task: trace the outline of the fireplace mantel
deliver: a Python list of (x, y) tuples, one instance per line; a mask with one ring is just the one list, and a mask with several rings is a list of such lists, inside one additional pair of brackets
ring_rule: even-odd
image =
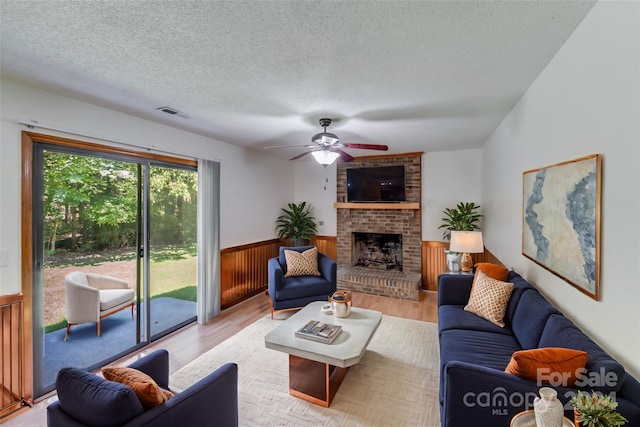
[(334, 207), (338, 209), (384, 209), (407, 210), (420, 210), (420, 204), (416, 202), (400, 203), (364, 203), (342, 202), (335, 202)]

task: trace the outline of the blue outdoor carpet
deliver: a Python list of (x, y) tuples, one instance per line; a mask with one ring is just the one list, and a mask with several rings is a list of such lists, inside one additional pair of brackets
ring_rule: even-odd
[[(64, 339), (66, 328), (49, 333), (44, 335), (44, 386), (54, 384), (58, 371), (64, 367), (75, 367), (83, 369), (88, 369), (100, 364), (105, 359), (123, 352), (136, 344), (136, 320), (132, 318), (130, 309), (126, 309), (102, 319), (101, 325), (101, 336), (97, 337), (97, 323), (89, 323), (72, 326), (66, 343)], [(196, 303), (189, 301), (166, 297), (151, 299), (151, 332), (152, 336), (196, 316)]]

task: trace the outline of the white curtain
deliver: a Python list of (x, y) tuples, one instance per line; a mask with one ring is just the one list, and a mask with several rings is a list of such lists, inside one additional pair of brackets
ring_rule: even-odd
[(198, 308), (197, 313), (198, 323), (204, 324), (220, 313), (220, 261), (219, 257), (220, 247), (219, 235), (220, 227), (220, 164), (214, 161), (198, 159), (198, 238)]

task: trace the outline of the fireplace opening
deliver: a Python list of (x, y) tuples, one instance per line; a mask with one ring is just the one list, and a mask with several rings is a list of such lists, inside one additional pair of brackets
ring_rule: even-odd
[(370, 233), (353, 233), (353, 253), (352, 260), (354, 265), (380, 270), (393, 270), (402, 271), (402, 234)]

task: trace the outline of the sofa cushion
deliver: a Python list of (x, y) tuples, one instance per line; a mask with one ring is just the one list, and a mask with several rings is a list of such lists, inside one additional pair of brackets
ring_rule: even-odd
[(561, 315), (553, 315), (547, 321), (540, 339), (540, 347), (556, 347), (561, 346), (581, 350), (587, 352), (589, 356), (585, 368), (587, 372), (580, 376), (574, 386), (579, 389), (599, 391), (603, 393), (618, 392), (622, 386), (626, 375), (624, 367), (609, 355), (586, 335), (567, 318)]
[(496, 264), (492, 263), (488, 263), (479, 263), (475, 264), (476, 276), (478, 271), (481, 271), (490, 277), (494, 279), (502, 281), (506, 281), (509, 273), (509, 271), (506, 267)]
[(565, 348), (551, 347), (518, 351), (513, 354), (505, 372), (536, 381), (540, 384), (556, 386), (560, 385), (572, 387), (576, 380), (577, 376), (585, 366), (588, 356), (587, 352)]
[(506, 325), (511, 325), (514, 313), (521, 296), (527, 290), (531, 290), (538, 291), (529, 282), (524, 279), (517, 273), (513, 271), (509, 271), (509, 275), (507, 281), (514, 284), (514, 288), (505, 312), (505, 316), (504, 320)]
[(143, 407), (132, 389), (122, 384), (110, 381), (93, 374), (74, 368), (63, 368), (58, 372), (56, 382), (57, 394), (60, 405), (67, 414), (84, 424), (99, 427), (111, 427), (120, 426), (143, 413)]
[(135, 393), (145, 409), (157, 406), (164, 402), (174, 395), (168, 391), (165, 393), (150, 376), (134, 368), (122, 367), (106, 367), (102, 369), (102, 373), (107, 380), (118, 382), (130, 387)]
[(475, 314), (501, 327), (505, 326), (503, 319), (507, 304), (511, 295), (513, 288), (513, 284), (493, 279), (478, 269), (474, 282), (469, 301), (464, 310)]
[(104, 289), (99, 292), (100, 296), (100, 311), (106, 311), (120, 305), (128, 302), (132, 303), (134, 298), (134, 289)]
[[(511, 324), (511, 328), (514, 334), (520, 343), (522, 349), (526, 349), (537, 348), (544, 328), (548, 318), (553, 314), (557, 314), (560, 312), (549, 303), (535, 290), (525, 290), (519, 300), (514, 312)], [(560, 343), (556, 345), (545, 345), (545, 347), (574, 347)]]
[(325, 279), (319, 276), (298, 276), (284, 279), (282, 288), (277, 290), (276, 291), (276, 299), (279, 301), (289, 300), (318, 295), (330, 295), (333, 291), (333, 285)]
[(438, 328), (440, 333), (445, 330), (454, 329), (472, 330), (512, 335), (512, 331), (507, 327), (501, 327), (493, 323), (486, 321), (485, 319), (465, 310), (463, 305), (445, 305), (438, 308)]
[(320, 276), (320, 272), (318, 270), (318, 255), (317, 248), (314, 247), (303, 252), (300, 252), (292, 250), (284, 250), (287, 266), (287, 271), (284, 276), (286, 278), (296, 276)]
[(440, 344), (441, 364), (453, 360), (476, 364), (501, 371), (504, 371), (510, 360), (512, 354), (521, 349), (518, 342), (512, 335), (502, 334), (497, 334), (489, 332), (460, 330), (456, 329), (443, 331), (441, 337)]

